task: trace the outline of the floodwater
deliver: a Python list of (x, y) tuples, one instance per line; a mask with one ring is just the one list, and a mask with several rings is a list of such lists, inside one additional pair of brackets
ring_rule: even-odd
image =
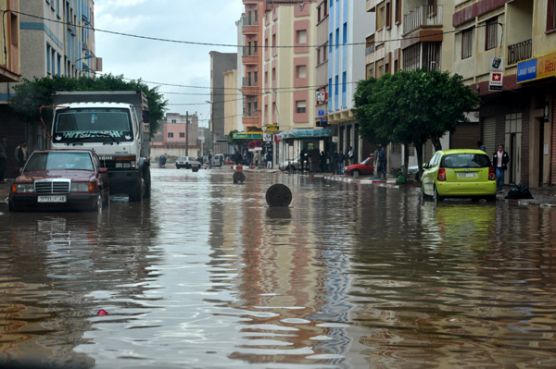
[[(247, 173), (246, 185), (233, 185), (230, 171), (154, 170), (152, 201), (134, 205), (117, 199), (102, 214), (80, 213), (8, 213), (2, 204), (0, 210), (0, 360), (35, 361), (89, 368), (552, 368), (556, 366), (556, 209), (519, 206), (501, 202), (497, 204), (463, 202), (423, 203), (415, 189), (392, 189), (327, 182), (300, 175)], [(264, 198), (267, 187), (278, 182), (290, 186), (294, 199), (289, 209), (267, 209)], [(110, 315), (96, 316), (101, 308)]]

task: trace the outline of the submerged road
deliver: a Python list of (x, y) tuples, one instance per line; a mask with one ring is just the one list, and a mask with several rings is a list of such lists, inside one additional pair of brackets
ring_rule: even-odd
[[(153, 193), (150, 202), (132, 203), (117, 198), (101, 213), (8, 213), (5, 205), (0, 205), (0, 360), (36, 361), (90, 368), (458, 368), (466, 367), (555, 368), (556, 360), (556, 210), (537, 207), (517, 207), (503, 201), (496, 204), (463, 202), (423, 203), (417, 191), (327, 182), (302, 175), (247, 173), (246, 185), (233, 185), (229, 170), (201, 171), (159, 169), (153, 170)], [(274, 182), (289, 185), (294, 197), (290, 209), (268, 209), (265, 202), (265, 190)], [(109, 315), (96, 315), (103, 308)]]

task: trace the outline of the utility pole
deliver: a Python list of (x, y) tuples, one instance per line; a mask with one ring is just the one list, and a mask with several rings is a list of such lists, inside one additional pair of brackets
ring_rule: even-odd
[(185, 156), (188, 156), (189, 132), (189, 115), (187, 110), (186, 112), (186, 116), (185, 135)]

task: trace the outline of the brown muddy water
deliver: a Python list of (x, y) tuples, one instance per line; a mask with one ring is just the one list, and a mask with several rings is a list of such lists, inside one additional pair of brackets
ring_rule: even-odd
[[(0, 361), (39, 362), (93, 368), (556, 368), (556, 210), (536, 207), (520, 207), (501, 201), (496, 204), (463, 202), (423, 203), (416, 189), (401, 190), (333, 183), (298, 175), (247, 173), (246, 185), (233, 185), (229, 171), (154, 170), (152, 201), (134, 205), (116, 198), (102, 214), (80, 213), (8, 213), (4, 204), (0, 208)], [(291, 187), (294, 201), (288, 210), (267, 209), (264, 198), (267, 187), (279, 182)], [(96, 316), (104, 308), (109, 315)]]

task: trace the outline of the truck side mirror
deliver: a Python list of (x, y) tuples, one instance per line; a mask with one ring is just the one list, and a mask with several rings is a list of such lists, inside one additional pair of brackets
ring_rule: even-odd
[(142, 113), (142, 118), (144, 123), (150, 123), (149, 118), (149, 113), (151, 113), (147, 110), (143, 110)]

